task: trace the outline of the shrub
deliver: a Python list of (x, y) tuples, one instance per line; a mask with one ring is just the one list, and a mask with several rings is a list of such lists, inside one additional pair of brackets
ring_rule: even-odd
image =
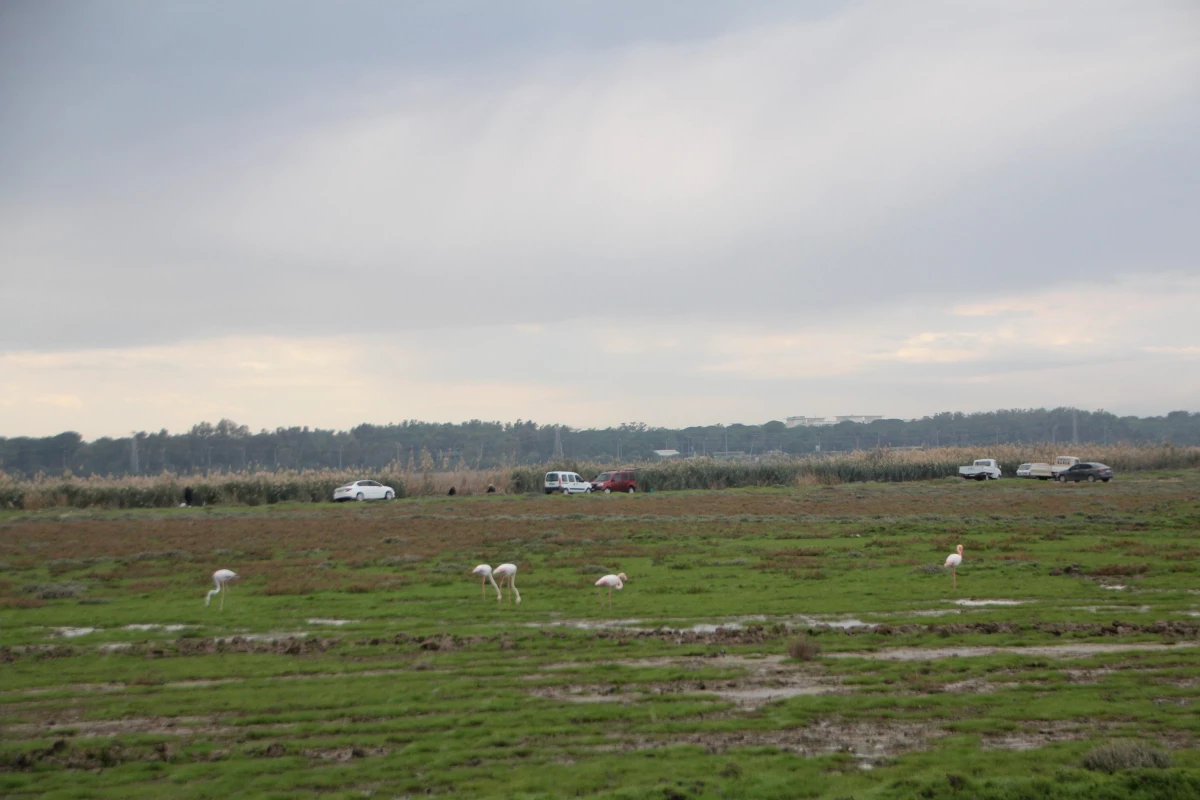
[(1111, 773), (1124, 769), (1147, 768), (1168, 768), (1172, 764), (1170, 755), (1144, 742), (1133, 740), (1116, 740), (1098, 747), (1085, 756), (1082, 764), (1086, 769)]
[(805, 661), (811, 661), (816, 659), (819, 655), (821, 651), (820, 645), (810, 640), (807, 635), (803, 635), (793, 639), (788, 644), (787, 650), (790, 657), (794, 659)]
[(60, 583), (32, 584), (23, 587), (24, 592), (35, 595), (38, 599), (59, 599), (76, 597), (86, 591), (86, 585), (76, 581), (68, 581)]

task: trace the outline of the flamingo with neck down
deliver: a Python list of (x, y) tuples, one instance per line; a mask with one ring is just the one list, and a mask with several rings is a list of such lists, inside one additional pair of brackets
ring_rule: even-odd
[[(621, 590), (625, 582), (629, 580), (625, 573), (620, 573), (615, 575), (611, 574), (603, 577), (597, 580), (594, 585), (599, 588), (604, 587), (608, 587), (608, 602), (610, 611), (612, 607), (612, 589)], [(603, 606), (604, 600), (603, 595), (601, 601)]]
[(472, 572), (473, 575), (481, 576), (481, 599), (485, 599), (486, 585), (490, 581), (497, 592), (497, 597), (498, 601), (502, 599), (500, 590), (493, 577), (493, 570), (490, 565), (484, 564), (479, 564)]
[(510, 599), (515, 596), (515, 604), (520, 604), (521, 598), (520, 594), (515, 585), (515, 576), (517, 572), (517, 568), (516, 564), (506, 563), (495, 568), (494, 575), (500, 576), (500, 587), (504, 587), (506, 579), (510, 594)]
[(221, 594), (221, 599), (220, 610), (223, 610), (224, 599), (228, 589), (228, 584), (240, 577), (230, 569), (218, 569), (212, 576), (215, 588), (206, 594), (205, 602), (206, 608), (210, 605), (212, 596), (216, 594)]

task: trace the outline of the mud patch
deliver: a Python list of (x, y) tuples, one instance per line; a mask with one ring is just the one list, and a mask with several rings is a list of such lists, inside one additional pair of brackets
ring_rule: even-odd
[(891, 648), (870, 652), (840, 652), (823, 654), (824, 658), (862, 658), (876, 660), (916, 661), (960, 657), (973, 657), (1000, 654), (1014, 654), (1038, 657), (1065, 658), (1078, 658), (1101, 654), (1140, 651), (1157, 651), (1195, 647), (1197, 643), (1179, 643), (1174, 645), (1159, 643), (1131, 643), (1126, 644), (1106, 643), (1085, 643), (1041, 646), (1007, 647), (980, 646), (947, 648)]
[(815, 722), (805, 727), (765, 731), (708, 731), (665, 737), (637, 737), (621, 741), (624, 749), (641, 750), (680, 745), (694, 745), (702, 747), (710, 754), (720, 754), (735, 748), (754, 747), (774, 747), (782, 751), (810, 757), (843, 753), (865, 760), (890, 757), (902, 753), (925, 749), (931, 741), (946, 736), (948, 732), (930, 724), (895, 722), (881, 723), (829, 719)]
[(1093, 721), (1084, 724), (1065, 722), (1040, 722), (1028, 724), (1018, 731), (997, 735), (986, 735), (981, 738), (981, 749), (990, 750), (1009, 750), (1022, 751), (1039, 749), (1055, 742), (1078, 741), (1090, 739), (1105, 731), (1109, 726)]
[(179, 717), (175, 718), (136, 718), (113, 720), (95, 720), (53, 721), (42, 723), (24, 723), (5, 726), (5, 732), (29, 737), (40, 736), (44, 737), (69, 736), (84, 738), (104, 738), (135, 734), (169, 735), (180, 736), (217, 733), (225, 729), (215, 718), (199, 717)]
[[(548, 670), (594, 666), (598, 663), (647, 668), (668, 666), (688, 670), (722, 668), (743, 670), (743, 674), (729, 678), (631, 684), (627, 693), (612, 685), (584, 685), (540, 687), (529, 693), (540, 698), (573, 702), (633, 702), (648, 696), (668, 694), (691, 694), (714, 695), (744, 710), (752, 710), (767, 704), (792, 697), (847, 693), (851, 689), (842, 685), (840, 677), (818, 674), (818, 668), (797, 666), (788, 662), (782, 655), (757, 658), (733, 656), (718, 657), (629, 659), (553, 664), (543, 667)], [(544, 679), (545, 674), (527, 676), (529, 680)]]
[(301, 754), (312, 760), (339, 763), (347, 763), (355, 759), (385, 755), (389, 752), (387, 748), (379, 747), (348, 746), (336, 748), (312, 748), (303, 750)]

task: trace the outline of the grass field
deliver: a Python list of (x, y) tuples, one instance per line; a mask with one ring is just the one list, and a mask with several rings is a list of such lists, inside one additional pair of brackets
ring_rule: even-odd
[[(1192, 798), (1200, 796), (1197, 697), (1200, 693), (1200, 470), (1140, 474), (1105, 485), (939, 481), (576, 497), (532, 495), (421, 499), (372, 504), (110, 511), (0, 512), (0, 796), (94, 798), (368, 797), (859, 798)], [(517, 562), (521, 605), (481, 595), (472, 566)], [(240, 572), (223, 611), (202, 601), (219, 566)], [(631, 579), (608, 612), (590, 586), (598, 576), (620, 570)], [(967, 551), (955, 591), (941, 561), (961, 542)]]

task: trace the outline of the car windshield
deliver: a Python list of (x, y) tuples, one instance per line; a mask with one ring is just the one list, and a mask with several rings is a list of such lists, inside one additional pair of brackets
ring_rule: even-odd
[(596, 482), (601, 482), (611, 480), (613, 479), (614, 473), (610, 472), (607, 472), (599, 474), (595, 479)]

